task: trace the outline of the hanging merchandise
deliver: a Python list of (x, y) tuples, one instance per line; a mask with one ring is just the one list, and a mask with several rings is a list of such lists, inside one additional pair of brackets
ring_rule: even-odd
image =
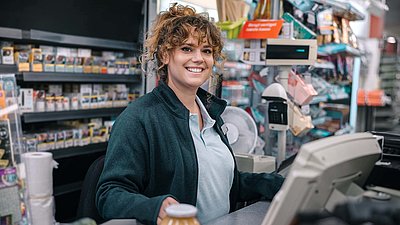
[(318, 94), (313, 87), (312, 84), (307, 84), (300, 76), (300, 75), (295, 73), (292, 69), (289, 73), (288, 82), (288, 90), (287, 90), (289, 94), (293, 99), (294, 102), (299, 105), (305, 105), (309, 104), (312, 100), (314, 96), (318, 95)]
[(289, 125), (290, 131), (294, 134), (292, 135), (298, 136), (306, 133), (311, 129), (315, 127), (313, 126), (311, 116), (307, 116), (302, 113), (301, 109), (290, 101), (288, 101), (288, 109), (289, 107), (288, 113)]

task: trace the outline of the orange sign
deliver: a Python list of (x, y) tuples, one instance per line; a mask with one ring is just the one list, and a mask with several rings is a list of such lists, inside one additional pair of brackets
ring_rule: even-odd
[(247, 39), (261, 39), (274, 38), (278, 38), (279, 33), (281, 29), (283, 22), (283, 20), (258, 20), (256, 21), (246, 21), (241, 30), (239, 34), (238, 38)]

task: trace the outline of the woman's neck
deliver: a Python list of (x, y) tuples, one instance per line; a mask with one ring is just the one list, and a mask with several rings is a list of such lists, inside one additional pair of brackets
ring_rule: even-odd
[(172, 85), (168, 85), (174, 92), (178, 98), (187, 109), (192, 113), (199, 113), (199, 107), (196, 102), (196, 96), (197, 90), (181, 89), (177, 88), (177, 87)]

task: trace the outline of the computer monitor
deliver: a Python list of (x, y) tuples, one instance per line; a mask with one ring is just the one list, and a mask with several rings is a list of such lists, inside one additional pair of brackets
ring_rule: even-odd
[(317, 211), (321, 211), (326, 210), (332, 212), (336, 204), (345, 201), (351, 196), (358, 196), (364, 192), (362, 188), (369, 174), (380, 157), (382, 152), (376, 138), (371, 133), (357, 133), (330, 137), (304, 144), (300, 149), (294, 161), (283, 185), (272, 201), (264, 219), (262, 225), (289, 225), (298, 212)]

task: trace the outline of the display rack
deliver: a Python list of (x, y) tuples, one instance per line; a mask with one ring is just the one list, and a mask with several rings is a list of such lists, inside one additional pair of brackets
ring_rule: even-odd
[(119, 115), (126, 107), (118, 107), (114, 108), (106, 108), (88, 109), (74, 110), (64, 111), (42, 112), (22, 113), (22, 119), (24, 123), (32, 123), (43, 122), (63, 120), (82, 119), (86, 118), (105, 117), (115, 117)]
[(4, 38), (15, 39), (22, 39), (22, 30), (18, 29), (4, 27), (0, 27), (0, 37)]
[(72, 182), (74, 183), (69, 183), (67, 184), (54, 187), (54, 196), (57, 197), (68, 194), (74, 192), (80, 191), (82, 186), (83, 182)]
[(91, 144), (84, 146), (66, 148), (51, 150), (49, 151), (53, 153), (53, 158), (56, 160), (66, 158), (78, 156), (87, 154), (92, 153), (96, 153), (105, 152), (108, 143), (104, 142), (103, 143), (99, 143)]
[(318, 47), (318, 55), (321, 56), (326, 56), (336, 54), (341, 54), (349, 56), (360, 56), (361, 54), (360, 50), (354, 48), (346, 44), (339, 44), (333, 43), (335, 44), (331, 44), (323, 45)]
[(14, 74), (18, 72), (17, 66), (15, 65), (8, 65), (0, 64), (0, 73), (7, 74)]
[[(54, 185), (53, 185), (56, 204), (56, 220), (61, 221), (74, 219), (75, 210), (79, 199), (79, 192), (81, 188), (85, 172), (90, 164), (100, 155), (105, 153), (107, 146), (107, 142), (100, 142), (82, 146), (78, 146), (48, 150), (53, 154), (53, 158), (59, 163), (59, 169), (54, 171), (53, 175)], [(24, 44), (45, 45), (64, 47), (85, 48), (90, 48), (96, 51), (116, 51), (125, 53), (129, 56), (138, 55), (138, 47), (137, 43), (65, 34), (32, 29), (28, 30), (24, 30), (0, 27), (0, 41), (4, 41)], [(142, 73), (130, 74), (112, 74), (90, 73), (56, 72), (19, 72), (17, 65), (8, 65), (0, 64), (0, 73), (7, 73), (13, 74), (14, 82), (16, 82), (24, 88), (30, 88), (35, 85), (48, 84), (123, 84), (128, 85), (136, 89), (142, 89)], [(46, 126), (55, 125), (58, 121), (90, 119), (91, 118), (115, 118), (126, 108), (119, 105), (118, 107), (108, 108), (78, 109), (80, 110), (28, 112), (18, 115), (19, 126), (34, 131), (36, 127), (46, 130)], [(23, 136), (20, 130), (17, 135)], [(143, 89), (139, 91), (143, 94)]]
[(55, 72), (23, 72), (17, 75), (17, 80), (25, 82), (43, 82), (66, 83), (64, 82), (73, 83), (120, 83), (133, 84), (137, 84), (141, 82), (141, 74), (124, 75), (120, 74), (101, 74), (79, 73)]
[(138, 44), (134, 43), (112, 40), (97, 38), (79, 36), (50, 32), (38, 30), (32, 30), (26, 31), (22, 31), (22, 39), (29, 41), (38, 41), (42, 43), (47, 43), (69, 45), (78, 46), (93, 47), (107, 49), (134, 51), (138, 50), (136, 45)]
[(328, 6), (332, 7), (334, 15), (345, 18), (351, 21), (359, 20), (363, 20), (366, 16), (361, 12), (355, 7), (354, 7), (352, 2), (348, 1), (334, 0), (314, 0), (314, 2), (322, 4)]
[(374, 130), (379, 131), (396, 131), (399, 124), (399, 118), (400, 120), (399, 111), (399, 99), (398, 94), (400, 87), (398, 80), (400, 69), (397, 55), (387, 55), (383, 54), (381, 58), (379, 71), (380, 83), (380, 89), (384, 90), (385, 94), (391, 97), (391, 102), (381, 107), (375, 107), (372, 113), (375, 121), (369, 121), (374, 129)]

